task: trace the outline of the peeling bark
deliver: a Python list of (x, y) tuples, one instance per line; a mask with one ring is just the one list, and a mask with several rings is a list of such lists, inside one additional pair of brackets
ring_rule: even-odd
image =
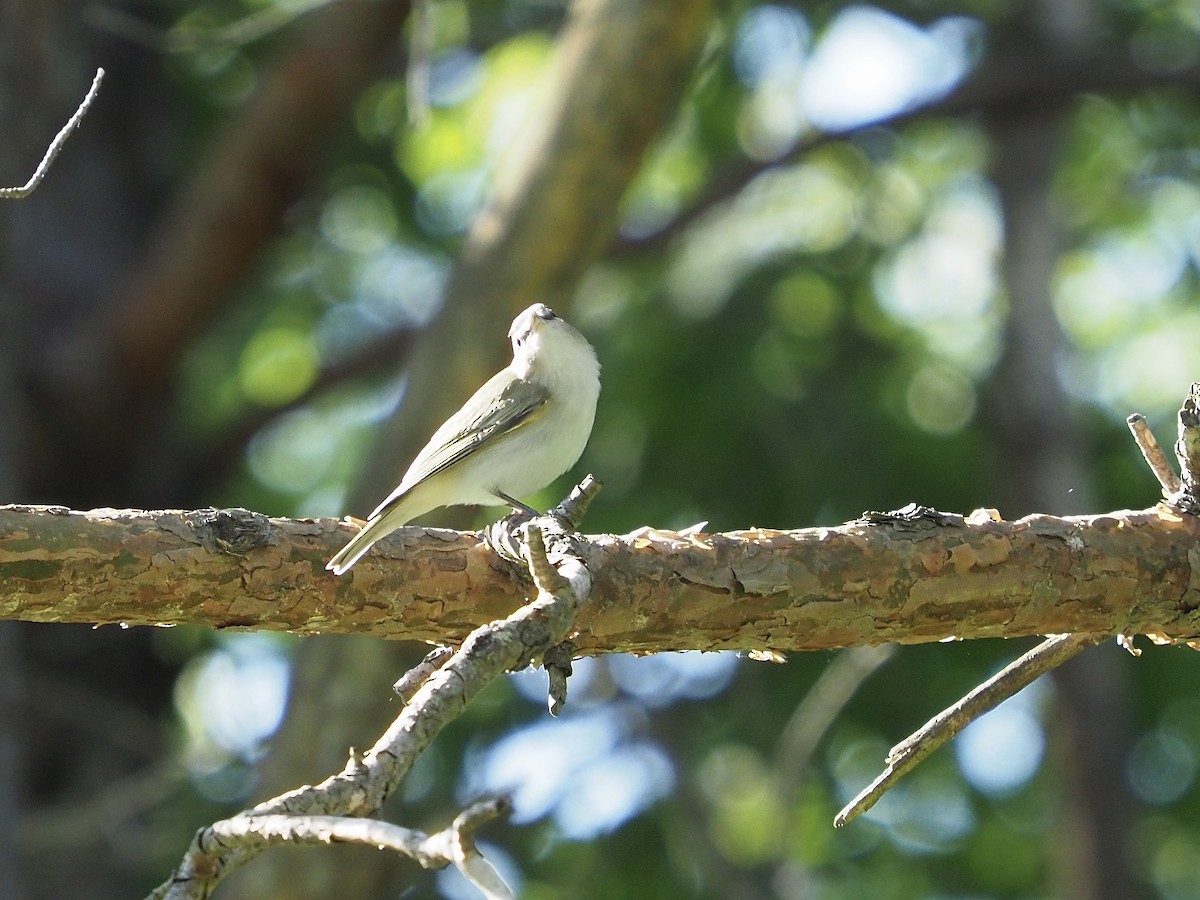
[[(647, 529), (622, 536), (590, 536), (584, 557), (595, 581), (591, 600), (578, 616), (580, 653), (769, 648), (789, 652), (850, 646), (1059, 633), (1152, 633), (1182, 640), (1200, 635), (1200, 584), (1192, 570), (1200, 561), (1200, 524), (1159, 505), (1151, 509), (1074, 517), (1031, 516), (1014, 522), (941, 515), (934, 521), (848, 525), (792, 531), (762, 530), (690, 535)], [(368, 633), (381, 637), (455, 643), (480, 624), (506, 616), (524, 602), (532, 587), (521, 567), (496, 555), (476, 534), (415, 527), (399, 529), (342, 579), (325, 573), (323, 563), (347, 539), (348, 529), (335, 520), (276, 520), (241, 509), (153, 512), (0, 506), (0, 619), (138, 625), (201, 624), (209, 627)]]

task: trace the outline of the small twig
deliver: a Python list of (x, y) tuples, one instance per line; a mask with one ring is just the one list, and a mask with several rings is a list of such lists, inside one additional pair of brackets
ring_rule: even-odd
[(1104, 635), (1068, 634), (1051, 637), (1011, 663), (994, 676), (981, 684), (952, 706), (942, 711), (913, 734), (892, 748), (887, 757), (887, 766), (879, 776), (837, 814), (834, 820), (834, 827), (843, 826), (873, 806), (893, 784), (910, 771), (930, 754), (953, 738), (966, 726), (1049, 671), (1060, 665), (1086, 648), (1104, 639)]
[[(453, 860), (440, 846), (442, 833), (433, 835), (373, 819), (325, 815), (298, 816), (275, 814), (271, 815), (240, 815), (215, 823), (212, 827), (213, 835), (228, 844), (271, 844), (279, 842), (306, 844), (354, 843), (395, 851), (411, 858), (426, 868), (442, 868)], [(498, 816), (504, 808), (504, 802), (492, 799), (473, 805), (470, 810), (478, 806), (484, 807), (486, 814), (477, 821), (477, 826)]]
[[(567, 611), (572, 622), (579, 605), (591, 593), (591, 575), (572, 547), (570, 535), (550, 534), (556, 541), (553, 563), (548, 554), (541, 524), (554, 525), (557, 521), (547, 516), (525, 524), (526, 540), (523, 546), (529, 570), (538, 589), (538, 601), (547, 603), (552, 608)], [(566, 702), (567, 680), (572, 671), (572, 662), (575, 646), (570, 640), (562, 639), (542, 652), (542, 663), (548, 674), (548, 709), (552, 716), (558, 716)]]
[(1145, 460), (1161, 486), (1165, 496), (1170, 497), (1176, 494), (1181, 486), (1180, 480), (1149, 427), (1144, 416), (1136, 413), (1127, 417), (1127, 423), (1135, 440)]
[(432, 836), (426, 843), (426, 851), (444, 853), (471, 883), (481, 890), (487, 900), (511, 900), (515, 895), (499, 874), (478, 851), (473, 840), (474, 833), (481, 826), (509, 808), (509, 801), (503, 797), (473, 804), (457, 816), (451, 827)]
[(61, 150), (69, 136), (73, 132), (89, 109), (96, 97), (105, 72), (102, 68), (98, 68), (88, 91), (74, 113), (49, 145), (40, 163), (31, 178), (21, 187), (0, 187), (0, 199), (19, 199), (27, 197), (40, 185), (53, 161)]
[(507, 798), (493, 798), (473, 804), (457, 816), (451, 826), (432, 835), (373, 819), (324, 815), (295, 816), (289, 815), (240, 815), (215, 823), (211, 828), (212, 837), (228, 850), (239, 846), (263, 848), (280, 843), (311, 844), (351, 843), (394, 851), (414, 860), (426, 869), (438, 869), (453, 864), (489, 898), (508, 898), (514, 895), (474, 846), (473, 832), (510, 809)]
[(454, 653), (453, 649), (447, 646), (438, 646), (432, 650), (415, 666), (394, 683), (393, 690), (400, 698), (406, 704), (426, 681), (450, 659)]
[(577, 529), (591, 504), (603, 487), (603, 483), (593, 475), (589, 473), (582, 480), (561, 503), (548, 512), (549, 515), (567, 524), (573, 529)]
[(539, 592), (539, 596), (544, 595), (553, 596), (565, 590), (569, 589), (570, 585), (549, 561), (546, 545), (541, 527), (532, 520), (526, 527), (525, 556), (529, 571)]

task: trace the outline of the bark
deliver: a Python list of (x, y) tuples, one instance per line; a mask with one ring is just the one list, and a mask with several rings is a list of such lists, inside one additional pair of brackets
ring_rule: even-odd
[[(1056, 633), (1149, 633), (1185, 640), (1200, 634), (1199, 527), (1195, 519), (1162, 507), (1081, 517), (1032, 516), (1013, 522), (942, 514), (915, 521), (890, 520), (794, 531), (761, 530), (690, 535), (652, 530), (589, 537), (582, 555), (595, 579), (591, 601), (578, 618), (580, 653), (771, 648), (782, 651)], [(523, 603), (531, 588), (521, 566), (501, 558), (475, 534), (423, 528), (402, 528), (340, 580), (324, 572), (323, 563), (350, 534), (334, 520), (273, 520), (244, 510), (75, 512), (11, 505), (0, 509), (0, 619), (128, 625), (183, 624), (314, 632), (351, 632), (443, 643), (459, 642), (475, 626), (506, 616)]]

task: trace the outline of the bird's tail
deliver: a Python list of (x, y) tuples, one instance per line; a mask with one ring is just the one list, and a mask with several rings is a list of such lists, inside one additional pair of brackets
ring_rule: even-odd
[(340, 576), (352, 567), (371, 547), (374, 543), (396, 528), (396, 524), (386, 523), (385, 516), (369, 520), (359, 533), (354, 536), (347, 544), (330, 559), (325, 568)]
[(439, 506), (444, 505), (441, 497), (436, 493), (431, 493), (427, 485), (419, 484), (413, 488), (397, 492), (373, 512), (364, 527), (327, 563), (326, 568), (340, 576), (349, 569), (377, 542), (401, 526)]

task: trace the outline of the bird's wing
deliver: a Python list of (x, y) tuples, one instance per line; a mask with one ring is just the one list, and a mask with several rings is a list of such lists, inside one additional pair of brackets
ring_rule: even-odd
[[(395, 503), (417, 485), (469, 456), (486, 442), (529, 423), (542, 413), (550, 396), (549, 390), (539, 385), (514, 378), (506, 369), (488, 381), (462, 409), (441, 426), (414, 460), (397, 489), (371, 514), (371, 519), (381, 516)], [(499, 396), (495, 403), (475, 403), (477, 397)], [(464, 411), (483, 406), (481, 413), (472, 416)]]

